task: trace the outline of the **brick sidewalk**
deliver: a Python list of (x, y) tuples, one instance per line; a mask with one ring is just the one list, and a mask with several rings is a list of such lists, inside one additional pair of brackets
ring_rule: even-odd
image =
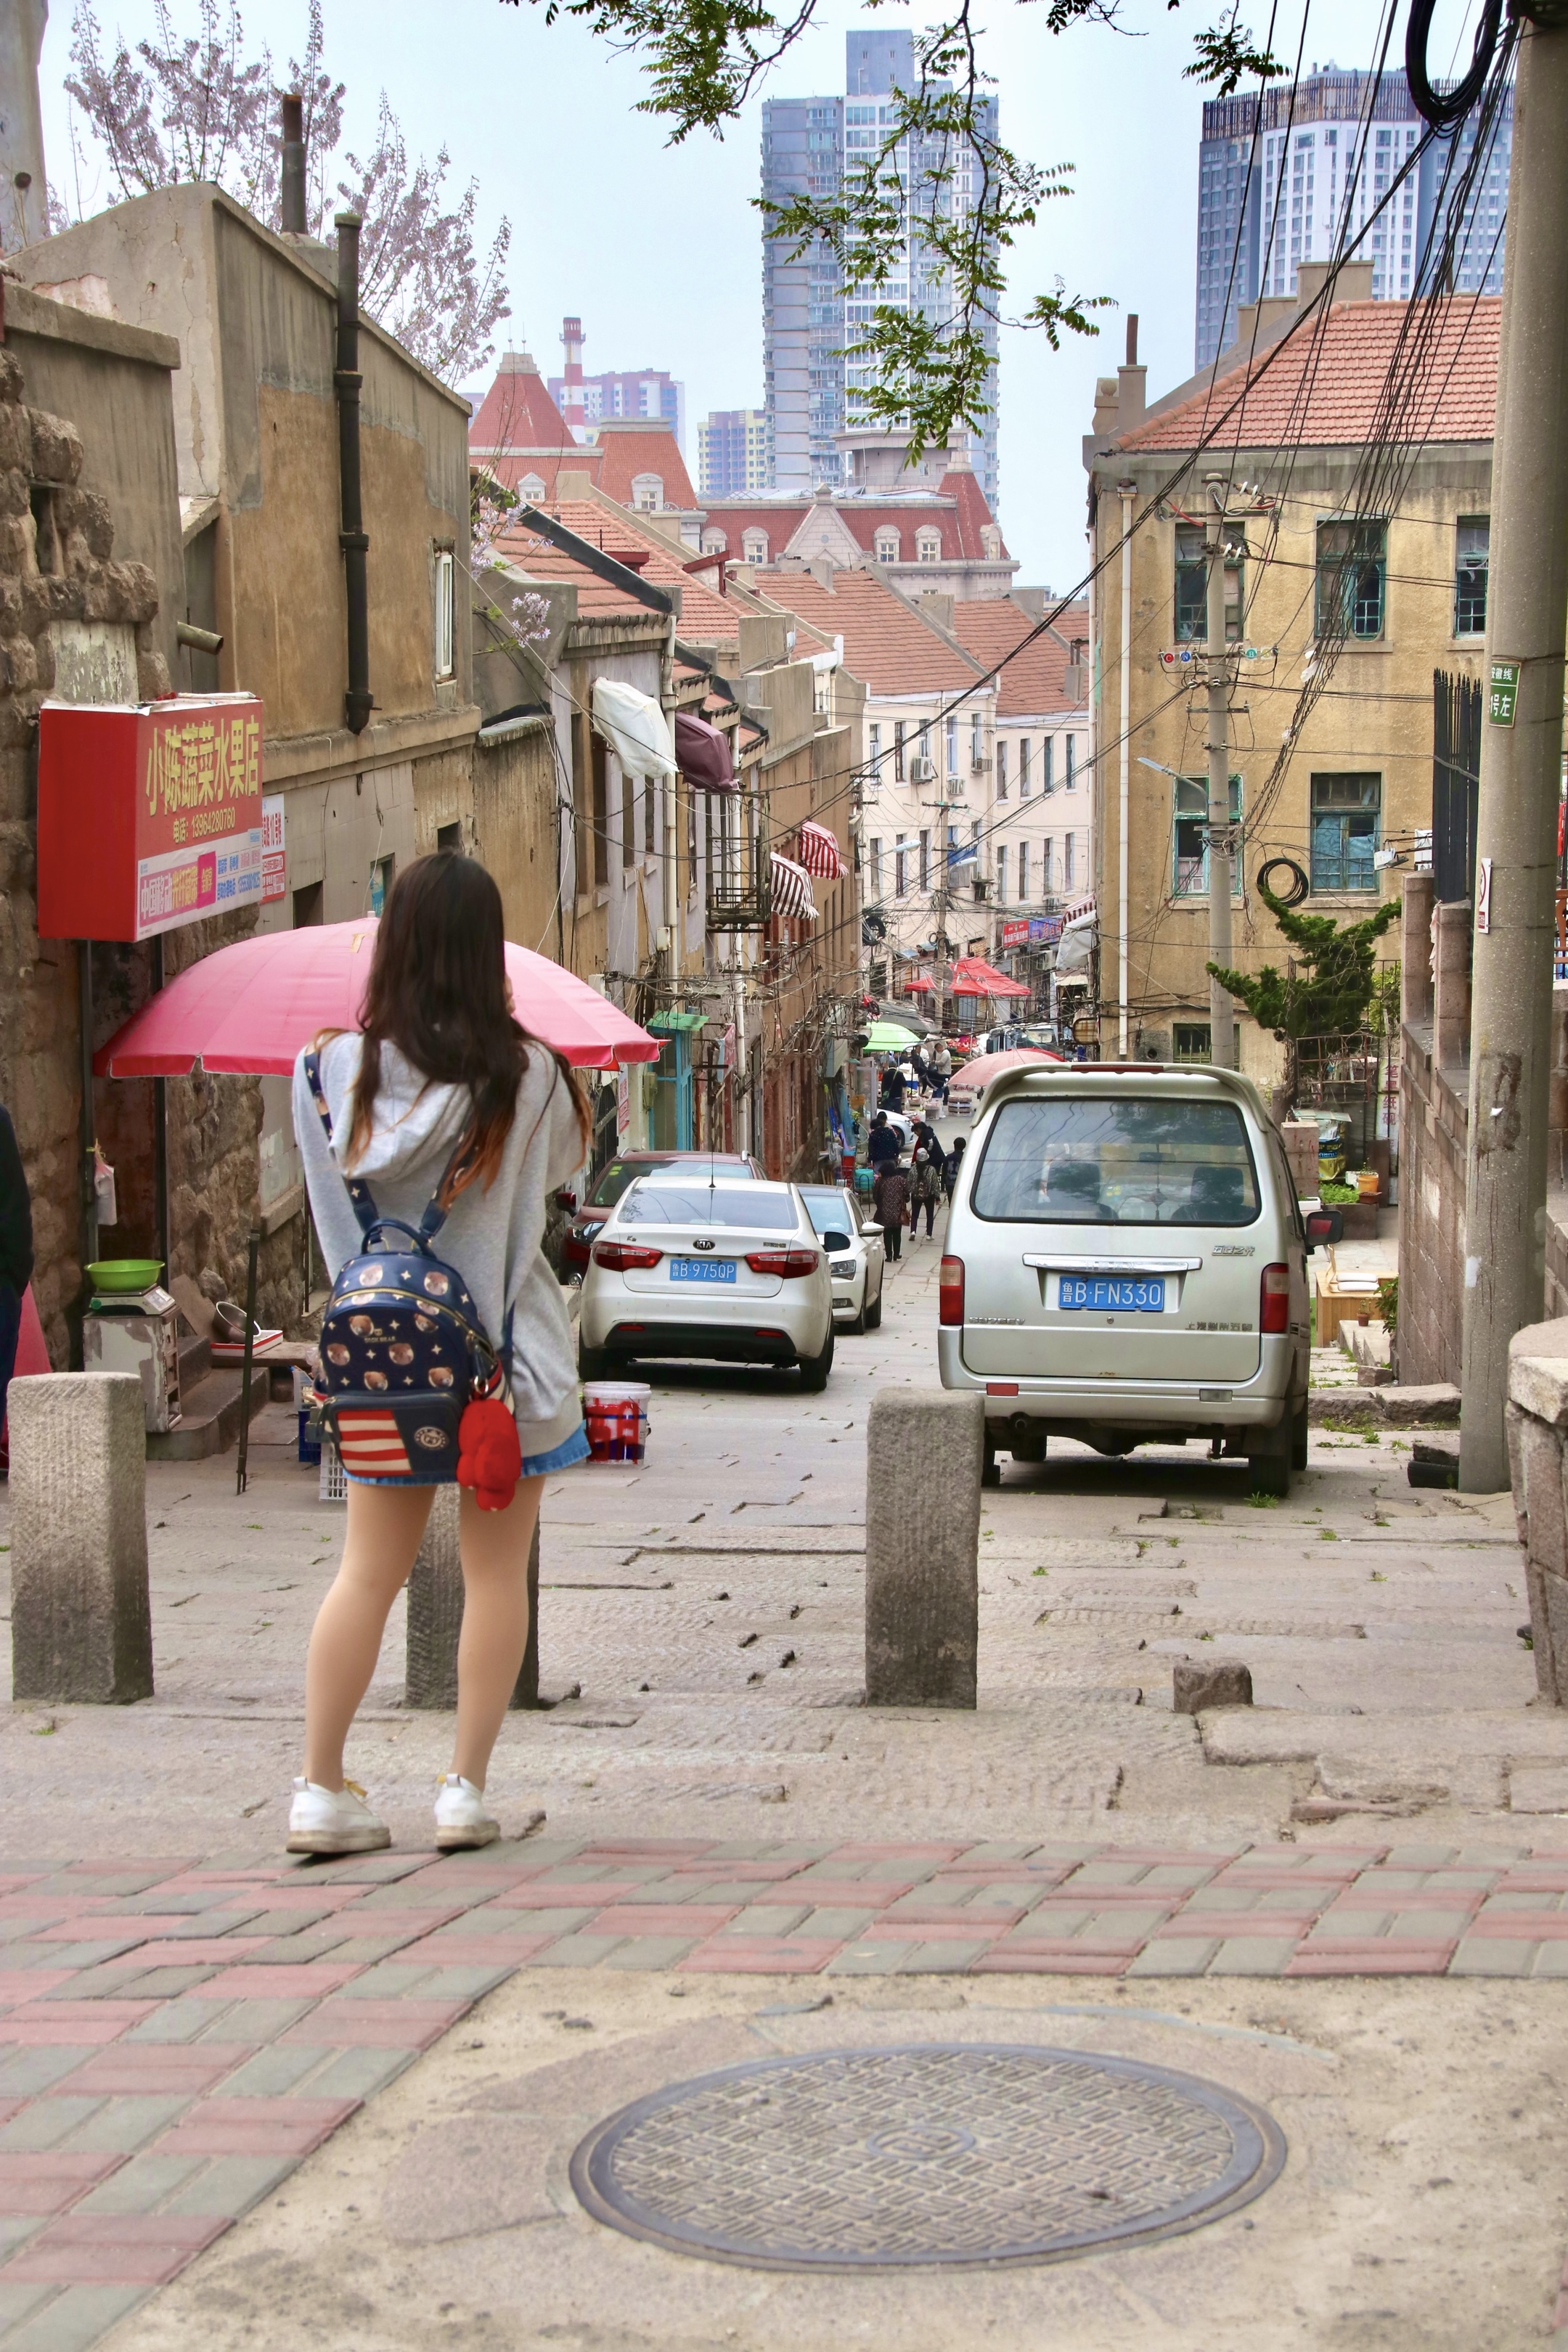
[(458, 1858), (400, 1852), (305, 1867), (271, 1858), (0, 1864), (0, 2339), (7, 2352), (74, 2352), (186, 2264), (496, 1984), (523, 1967), (598, 1967), (752, 1974), (1039, 1973), (1120, 1977), (1447, 1975), (1568, 1977), (1568, 1848), (1249, 1845), (1210, 1851), (1061, 1843), (823, 1843), (534, 1839)]

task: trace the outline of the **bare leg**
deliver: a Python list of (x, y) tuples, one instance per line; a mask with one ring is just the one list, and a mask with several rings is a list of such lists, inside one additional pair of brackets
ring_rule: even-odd
[(459, 1538), (464, 1586), (464, 1609), (458, 1649), (458, 1701), (452, 1770), (483, 1790), (492, 1750), (505, 1717), (521, 1668), (529, 1633), (528, 1561), (544, 1481), (538, 1477), (521, 1480), (505, 1511), (482, 1511), (469, 1490), (461, 1493)]
[(346, 1737), (375, 1670), (388, 1614), (413, 1566), (428, 1517), (435, 1489), (428, 1486), (382, 1486), (351, 1483), (348, 1489), (348, 1523), (342, 1560), (333, 1583), (320, 1608), (310, 1642), (306, 1673), (305, 1778), (320, 1786), (339, 1790), (343, 1785), (342, 1754)]

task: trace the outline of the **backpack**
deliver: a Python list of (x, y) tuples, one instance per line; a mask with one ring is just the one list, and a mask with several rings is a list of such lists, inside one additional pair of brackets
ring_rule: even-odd
[[(431, 1246), (447, 1214), (441, 1202), (463, 1157), (459, 1143), (416, 1227), (380, 1216), (367, 1185), (345, 1175), (344, 1181), (363, 1236), (364, 1251), (346, 1263), (333, 1285), (323, 1316), (317, 1385), (327, 1426), (349, 1475), (375, 1483), (425, 1485), (452, 1484), (458, 1478), (459, 1424), (470, 1402), (508, 1394), (510, 1315), (505, 1349), (497, 1353), (462, 1278)], [(316, 1054), (305, 1056), (304, 1070), (330, 1142), (332, 1132)]]

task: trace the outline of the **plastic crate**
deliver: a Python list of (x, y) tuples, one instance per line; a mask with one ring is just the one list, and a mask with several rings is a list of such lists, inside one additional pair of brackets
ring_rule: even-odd
[(347, 1479), (339, 1453), (330, 1439), (323, 1434), (321, 1449), (319, 1482), (319, 1499), (323, 1502), (347, 1502)]

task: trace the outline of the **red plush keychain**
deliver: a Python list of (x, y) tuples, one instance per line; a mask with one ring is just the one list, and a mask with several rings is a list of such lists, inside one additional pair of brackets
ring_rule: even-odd
[(499, 1396), (471, 1402), (463, 1412), (459, 1425), (458, 1485), (474, 1489), (479, 1508), (503, 1511), (510, 1504), (521, 1474), (521, 1454), (514, 1417), (508, 1404)]

